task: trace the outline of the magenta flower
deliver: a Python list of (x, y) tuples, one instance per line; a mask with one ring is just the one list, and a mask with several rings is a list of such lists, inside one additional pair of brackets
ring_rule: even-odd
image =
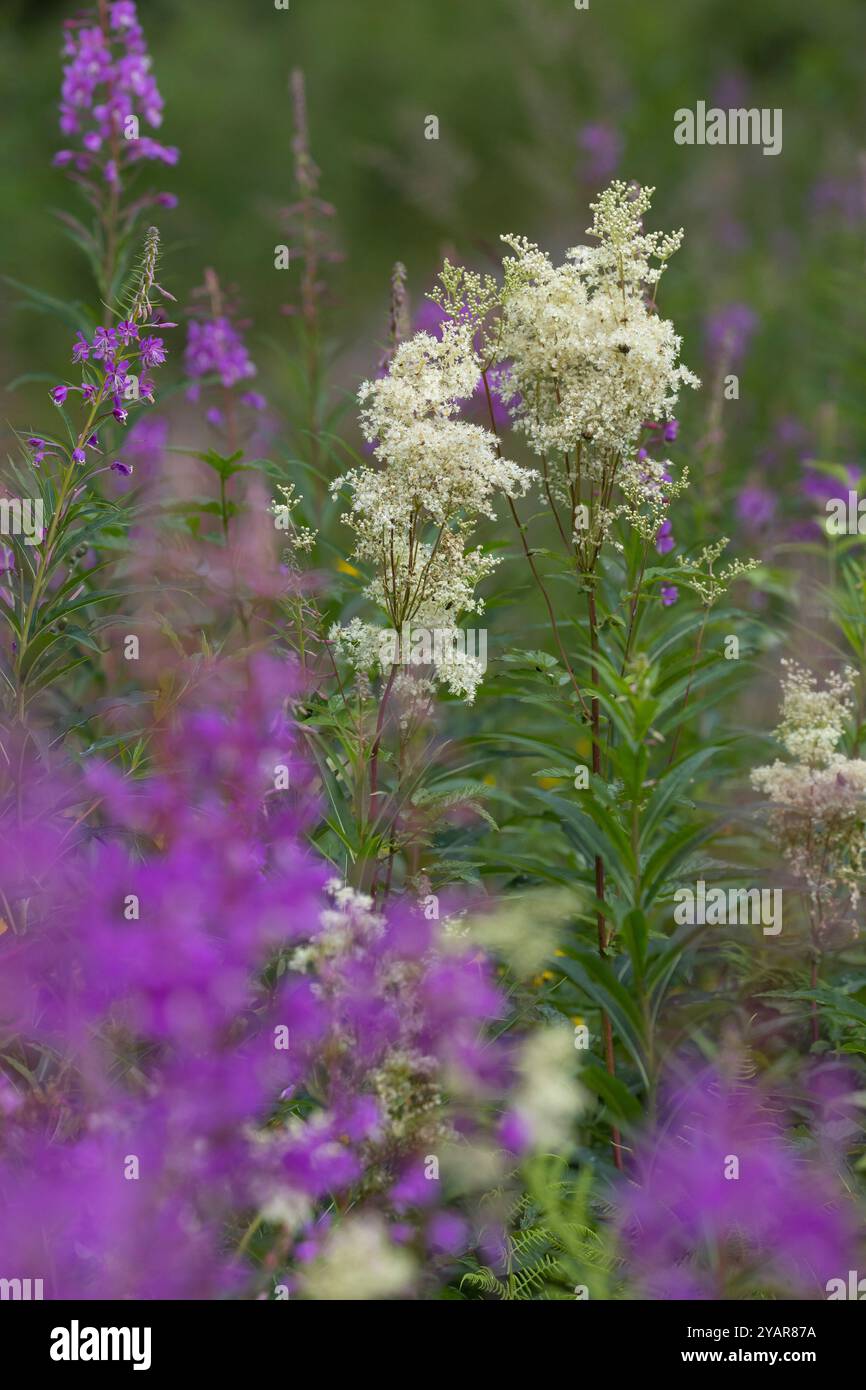
[(130, 463), (139, 478), (149, 478), (156, 470), (165, 453), (168, 436), (168, 421), (153, 414), (146, 413), (139, 417), (124, 440), (123, 449), (124, 456)]
[(672, 521), (668, 518), (663, 521), (656, 535), (655, 546), (657, 553), (662, 554), (668, 554), (674, 547), (676, 542), (673, 533), (673, 528)]
[(128, 360), (115, 363), (107, 358), (106, 363), (106, 370), (103, 385), (106, 392), (114, 396), (122, 395), (126, 386), (129, 364)]
[(116, 331), (112, 328), (106, 329), (102, 327), (98, 327), (95, 332), (92, 347), (93, 356), (98, 360), (107, 360), (112, 357), (116, 349)]
[[(73, 347), (73, 356), (81, 365), (87, 377), (80, 388), (86, 403), (106, 404), (109, 397), (112, 404), (111, 414), (120, 424), (126, 424), (128, 411), (124, 402), (132, 369), (139, 366), (145, 370), (162, 365), (167, 357), (163, 338), (151, 336), (139, 340), (139, 328), (133, 320), (123, 320), (115, 327), (97, 327), (90, 343), (80, 332)], [(152, 402), (154, 398), (154, 385), (148, 378), (139, 381), (138, 398)], [(50, 393), (59, 406), (65, 402), (70, 388), (60, 385)], [(97, 447), (97, 437), (93, 435), (86, 441), (90, 447)], [(122, 349), (128, 355), (118, 361), (118, 354)]]
[(46, 456), (49, 451), (46, 441), (36, 437), (30, 437), (27, 441), (27, 446), (31, 451), (31, 463), (36, 468), (40, 467)]
[(168, 147), (148, 137), (140, 137), (135, 143), (130, 156), (132, 161), (144, 159), (155, 160), (172, 166), (177, 164), (179, 160), (179, 150), (175, 147)]
[(166, 352), (163, 340), (155, 337), (145, 337), (140, 344), (140, 359), (142, 367), (149, 368), (161, 365), (166, 361)]

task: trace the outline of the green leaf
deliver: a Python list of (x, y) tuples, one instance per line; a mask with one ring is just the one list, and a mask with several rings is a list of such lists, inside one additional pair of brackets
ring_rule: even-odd
[(642, 846), (650, 843), (654, 830), (673, 805), (680, 800), (685, 789), (693, 779), (700, 768), (719, 751), (716, 745), (702, 748), (687, 756), (665, 773), (652, 794), (641, 816), (641, 840)]
[(649, 938), (649, 925), (645, 915), (639, 908), (634, 908), (625, 915), (622, 922), (622, 932), (631, 958), (633, 971), (637, 979), (642, 979), (646, 961), (646, 955)]
[(581, 1082), (602, 1099), (616, 1118), (628, 1125), (638, 1124), (642, 1115), (642, 1108), (639, 1102), (620, 1079), (593, 1063), (586, 1063), (581, 1067), (579, 1075)]

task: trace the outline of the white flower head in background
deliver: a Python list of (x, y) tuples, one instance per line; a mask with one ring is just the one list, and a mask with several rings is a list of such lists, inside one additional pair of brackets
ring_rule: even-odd
[(820, 939), (834, 914), (833, 903), (841, 890), (854, 910), (860, 901), (860, 883), (866, 864), (866, 760), (848, 757), (838, 748), (854, 712), (852, 696), (856, 674), (849, 668), (829, 676), (821, 689), (814, 674), (795, 663), (783, 662), (781, 721), (774, 733), (792, 759), (753, 769), (751, 784), (767, 796), (771, 804), (771, 824), (784, 857), (794, 874), (804, 882), (809, 896), (815, 932)]

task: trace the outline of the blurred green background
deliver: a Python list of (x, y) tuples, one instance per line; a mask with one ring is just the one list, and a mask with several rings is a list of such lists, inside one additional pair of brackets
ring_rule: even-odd
[[(182, 202), (160, 220), (169, 248), (163, 279), (184, 305), (209, 264), (238, 289), (255, 326), (252, 340), (269, 397), (280, 406), (280, 358), (267, 344), (287, 331), (279, 306), (291, 297), (287, 276), (273, 270), (273, 247), (286, 239), (278, 214), (293, 198), (289, 71), (299, 65), (306, 73), (312, 144), (345, 262), (335, 270), (332, 323), (344, 346), (339, 378), (347, 388), (370, 369), (386, 327), (388, 272), (398, 257), (406, 263), (416, 306), (444, 249), (484, 265), (505, 230), (521, 232), (559, 252), (582, 238), (590, 198), (613, 172), (657, 186), (652, 226), (685, 226), (686, 242), (663, 286), (663, 307), (685, 333), (685, 360), (702, 372), (706, 315), (732, 302), (749, 304), (758, 320), (727, 445), (732, 479), (741, 483), (759, 469), (779, 419), (797, 417), (816, 449), (844, 463), (861, 452), (863, 193), (862, 147), (866, 5), (856, 0), (591, 0), (587, 11), (566, 0), (297, 0), (284, 12), (268, 0), (142, 0), (139, 6), (167, 110), (161, 138), (183, 151), (179, 167), (152, 171)], [(0, 136), (0, 270), (61, 297), (91, 296), (88, 272), (49, 211), (77, 207), (78, 194), (50, 161), (63, 142), (56, 127), (61, 20), (75, 9), (56, 0), (5, 2), (0, 50), (5, 115)], [(774, 159), (751, 147), (679, 147), (673, 142), (674, 110), (700, 101), (783, 108), (784, 148)], [(14, 295), (4, 288), (0, 380), (28, 371), (65, 371), (68, 347), (48, 320), (14, 310)], [(709, 402), (703, 392), (684, 407), (688, 438), (701, 438)], [(18, 420), (30, 387), (15, 400), (4, 393), (4, 420)], [(424, 118), (434, 113), (440, 121), (439, 141), (424, 139)]]

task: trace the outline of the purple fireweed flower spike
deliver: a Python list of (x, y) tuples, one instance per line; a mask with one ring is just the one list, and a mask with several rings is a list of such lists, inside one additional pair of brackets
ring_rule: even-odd
[(185, 361), (188, 376), (195, 381), (207, 376), (216, 375), (224, 387), (231, 387), (257, 374), (257, 370), (248, 353), (238, 329), (226, 316), (200, 322), (190, 321)]
[(120, 189), (125, 171), (143, 159), (175, 165), (179, 157), (178, 149), (161, 144), (140, 130), (142, 123), (156, 130), (162, 125), (163, 103), (153, 72), (144, 35), (133, 0), (124, 0), (65, 23), (64, 60), (60, 108), (60, 131), (78, 146), (59, 151), (54, 160), (55, 166), (69, 169), (99, 186), (103, 182)]
[[(159, 235), (156, 228), (150, 228), (146, 236), (135, 289), (125, 317), (115, 326), (97, 326), (90, 343), (80, 331), (73, 346), (73, 357), (81, 366), (85, 379), (79, 389), (62, 385), (52, 389), (51, 397), (59, 407), (65, 403), (70, 389), (81, 390), (85, 403), (108, 407), (111, 401), (111, 414), (122, 425), (128, 420), (127, 399), (131, 376), (137, 376), (139, 368), (147, 370), (161, 366), (166, 361), (167, 351), (163, 338), (154, 336), (140, 337), (140, 326), (150, 326), (160, 307), (153, 300), (168, 293), (157, 283), (156, 275), (159, 253)], [(155, 385), (148, 377), (138, 383), (137, 398), (153, 403)], [(91, 434), (84, 443), (90, 447), (98, 447), (97, 435)], [(160, 328), (174, 326), (165, 321)]]
[(227, 301), (214, 269), (205, 270), (205, 286), (196, 292), (196, 297), (206, 296), (208, 303), (207, 308), (194, 308), (189, 324), (185, 360), (186, 373), (191, 383), (187, 392), (188, 399), (197, 403), (208, 378), (216, 377), (221, 390), (219, 404), (209, 406), (205, 416), (213, 428), (224, 432), (230, 453), (241, 446), (244, 430), (250, 428), (249, 419), (242, 419), (244, 411), (262, 412), (267, 402), (259, 392), (245, 391), (235, 394), (235, 388), (257, 375), (257, 367), (250, 356), (243, 337), (243, 324), (239, 322)]

